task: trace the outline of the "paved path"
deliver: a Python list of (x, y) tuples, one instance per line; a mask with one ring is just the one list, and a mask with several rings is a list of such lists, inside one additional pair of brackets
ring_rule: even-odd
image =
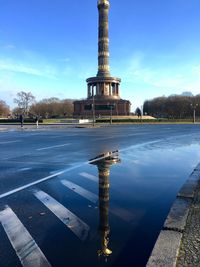
[(200, 265), (200, 185), (199, 185), (192, 204), (190, 209), (187, 221), (183, 234), (179, 255), (176, 267), (199, 267)]

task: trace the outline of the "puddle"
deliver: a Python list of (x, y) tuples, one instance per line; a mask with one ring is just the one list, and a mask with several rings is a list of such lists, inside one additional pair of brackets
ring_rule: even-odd
[[(120, 151), (107, 152), (89, 160), (89, 163), (60, 176), (62, 184), (66, 181), (65, 185), (68, 189), (68, 193), (67, 202), (70, 198), (71, 207), (90, 227), (90, 233), (85, 243), (76, 242), (73, 240), (69, 240), (69, 244), (73, 243), (77, 250), (78, 257), (68, 258), (68, 264), (70, 261), (70, 266), (78, 266), (82, 264), (86, 266), (145, 266), (154, 244), (178, 191), (200, 159), (199, 145), (193, 144), (186, 146), (177, 146), (176, 149), (172, 148), (167, 149), (164, 145), (150, 148), (147, 144), (146, 149), (139, 147), (134, 147)], [(61, 201), (66, 202), (66, 196), (62, 198), (62, 189), (59, 188), (59, 196)]]
[[(153, 131), (148, 132), (147, 126), (140, 128), (131, 126), (127, 132), (129, 137), (121, 138), (119, 128), (104, 129), (96, 135), (87, 137), (87, 132), (81, 143), (79, 139), (74, 141), (72, 150), (66, 150), (59, 148), (58, 154), (48, 152), (48, 158), (44, 154), (23, 155), (19, 157), (12, 155), (9, 165), (2, 166), (2, 172), (5, 176), (4, 168), (14, 168), (13, 164), (19, 160), (24, 164), (18, 169), (21, 170), (19, 182), (23, 180), (24, 170), (30, 175), (30, 179), (38, 173), (44, 172), (45, 177), (31, 181), (24, 186), (17, 184), (18, 188), (0, 196), (1, 200), (2, 210), (8, 205), (34, 238), (52, 266), (63, 267), (67, 266), (74, 267), (79, 266), (96, 267), (100, 266), (114, 267), (145, 266), (155, 242), (178, 192), (194, 168), (200, 162), (199, 133), (198, 127), (195, 133), (190, 133), (190, 127), (183, 136), (181, 129), (175, 136), (166, 133), (165, 128), (161, 126), (152, 128)], [(0, 229), (3, 247), (1, 259), (12, 260), (13, 251), (1, 225)], [(110, 135), (106, 142), (106, 130)], [(28, 172), (28, 168), (33, 166), (33, 171)], [(27, 160), (32, 162), (32, 165), (27, 164)], [(137, 132), (141, 132), (141, 136), (137, 136)], [(40, 161), (41, 156), (46, 161)], [(146, 131), (148, 138), (143, 135)], [(99, 141), (93, 139), (99, 137)], [(7, 175), (5, 181), (9, 181)], [(6, 185), (2, 183), (4, 190)], [(12, 186), (16, 186), (12, 181)], [(122, 127), (122, 135), (124, 131)]]

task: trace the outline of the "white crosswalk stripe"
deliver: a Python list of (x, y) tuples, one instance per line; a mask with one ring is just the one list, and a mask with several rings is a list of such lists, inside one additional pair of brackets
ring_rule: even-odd
[(21, 172), (22, 172), (33, 169), (29, 167), (26, 168), (21, 168), (16, 171)]
[(98, 196), (95, 194), (83, 188), (76, 184), (75, 184), (72, 182), (65, 180), (61, 180), (61, 183), (68, 188), (72, 190), (78, 194), (82, 196), (92, 202), (95, 203), (98, 201)]
[(27, 230), (10, 207), (7, 206), (4, 210), (0, 212), (0, 221), (8, 237), (8, 238), (12, 245), (23, 267), (48, 267), (52, 266), (50, 264), (36, 243)]
[(54, 148), (58, 148), (70, 145), (68, 142), (67, 144), (57, 145), (46, 147), (36, 149), (37, 151), (48, 150)]
[(0, 145), (13, 143), (20, 142), (20, 140), (16, 140), (14, 141), (4, 141), (0, 142)]
[[(64, 180), (65, 179), (61, 180), (61, 182), (62, 184), (76, 193), (87, 199), (93, 203), (95, 204), (97, 203), (99, 198), (98, 195), (97, 195), (70, 181)], [(120, 207), (113, 206), (109, 208), (110, 212), (111, 213), (123, 220), (129, 222), (133, 221), (135, 218), (134, 214), (133, 214), (127, 210)]]
[(34, 190), (33, 192), (34, 194), (37, 198), (39, 200), (65, 224), (79, 239), (83, 241), (87, 239), (89, 233), (90, 227), (84, 222), (69, 210), (66, 208), (56, 200), (50, 196), (46, 193), (40, 190)]
[(127, 222), (133, 222), (135, 220), (136, 216), (136, 215), (123, 208), (116, 206), (112, 206), (112, 208), (110, 208), (110, 212), (116, 216), (122, 219)]
[[(15, 251), (23, 267), (52, 267), (48, 261), (43, 253), (31, 235), (10, 207), (6, 206), (4, 210), (0, 211), (0, 221), (7, 235), (9, 240)], [(85, 241), (89, 237), (90, 228), (87, 223), (86, 223), (64, 206), (55, 199), (43, 191), (38, 189), (33, 189), (35, 190), (31, 190), (36, 198), (52, 212), (56, 217), (66, 225), (69, 230), (73, 232), (81, 241)], [(98, 204), (99, 196), (93, 193), (79, 185), (67, 180), (63, 179), (59, 181), (63, 184), (63, 186), (93, 203), (97, 205)], [(127, 222), (133, 222), (135, 218), (134, 214), (130, 212), (125, 209), (118, 207), (112, 205), (109, 209), (112, 214)], [(78, 174), (97, 183), (99, 179), (95, 176), (86, 172), (82, 172)], [(24, 171), (30, 168), (24, 168), (19, 171)]]
[(83, 172), (79, 173), (79, 175), (87, 179), (91, 180), (95, 182), (98, 182), (98, 178), (97, 177), (86, 172)]

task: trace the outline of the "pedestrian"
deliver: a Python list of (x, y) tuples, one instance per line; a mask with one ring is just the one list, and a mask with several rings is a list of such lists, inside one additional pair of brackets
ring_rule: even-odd
[(23, 128), (24, 118), (23, 114), (20, 114), (20, 117), (19, 117), (21, 125), (21, 128)]
[(39, 116), (37, 115), (35, 120), (36, 122), (36, 126), (38, 129), (39, 121)]

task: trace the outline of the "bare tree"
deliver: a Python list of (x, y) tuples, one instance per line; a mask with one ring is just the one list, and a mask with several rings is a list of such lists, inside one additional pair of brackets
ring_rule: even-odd
[(161, 117), (179, 119), (189, 118), (193, 115), (192, 111), (191, 106), (195, 106), (196, 115), (200, 117), (200, 95), (194, 96), (172, 95), (174, 96), (164, 97), (158, 97), (151, 100), (146, 100), (144, 103), (144, 112), (155, 117)]
[(7, 105), (5, 101), (1, 100), (0, 101), (0, 116), (2, 117), (6, 116), (6, 117), (10, 114), (10, 110), (8, 105)]
[(73, 100), (68, 99), (62, 100), (61, 100), (57, 98), (50, 98), (48, 99), (44, 99), (34, 104), (30, 107), (30, 113), (34, 115), (36, 115), (36, 114), (41, 116), (44, 118), (59, 118), (63, 117), (72, 116), (73, 112)]
[(24, 115), (28, 115), (29, 109), (32, 103), (33, 104), (35, 102), (35, 98), (32, 94), (31, 92), (26, 93), (28, 92), (20, 91), (22, 92), (17, 93), (17, 98), (14, 98), (14, 103), (16, 103), (17, 104), (19, 109), (21, 109), (21, 110)]

